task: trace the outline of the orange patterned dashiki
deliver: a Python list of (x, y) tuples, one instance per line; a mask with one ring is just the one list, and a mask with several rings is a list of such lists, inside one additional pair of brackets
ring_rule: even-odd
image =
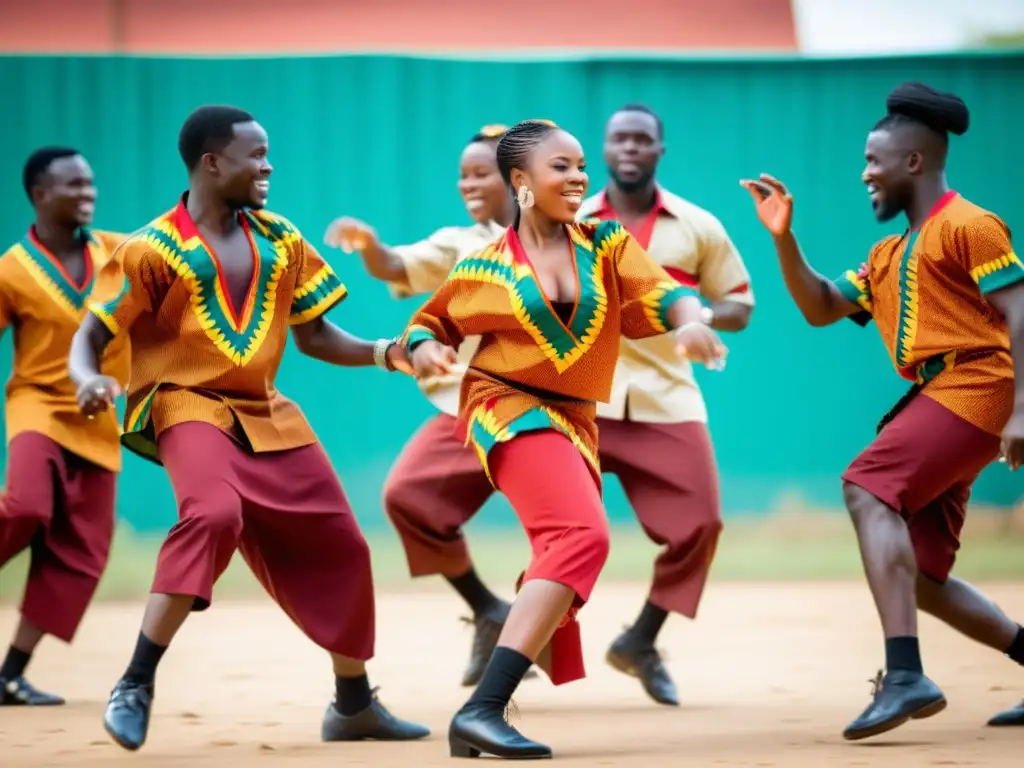
[[(128, 236), (82, 228), (81, 233), (82, 246), (85, 252), (85, 274), (80, 284), (71, 278), (59, 260), (37, 239), (33, 226), (22, 240), (9, 248), (0, 258), (0, 331), (13, 328), (14, 348), (13, 371), (6, 388), (6, 427), (8, 444), (18, 433), (33, 432), (43, 434), (67, 450), (107, 470), (119, 472), (121, 468), (120, 433), (116, 411), (112, 410), (89, 420), (79, 412), (76, 396), (77, 390), (68, 373), (68, 355), (72, 339), (86, 313), (86, 304), (94, 290), (94, 276), (104, 268), (117, 244)], [(129, 346), (126, 339), (108, 347), (102, 365), (103, 371), (126, 386), (129, 372)]]
[(844, 296), (864, 309), (852, 317), (862, 326), (873, 318), (899, 375), (923, 385), (923, 393), (974, 425), (993, 434), (1000, 434), (1013, 409), (1014, 377), (1007, 324), (984, 297), (1024, 279), (1024, 266), (1013, 251), (1008, 228), (1001, 219), (950, 190), (933, 209), (919, 230), (885, 238), (874, 246), (867, 262), (858, 272), (848, 271), (835, 282)]
[(458, 262), (443, 285), (413, 317), (403, 337), (408, 349), (429, 338), (457, 348), (464, 337), (478, 334), (482, 339), (461, 387), (460, 422), (486, 470), (488, 453), (494, 446), (528, 430), (555, 429), (566, 435), (580, 451), (600, 481), (597, 447), (596, 402), (608, 400), (622, 336), (637, 339), (672, 331), (668, 308), (681, 297), (696, 293), (672, 279), (617, 221), (592, 221), (568, 227), (578, 282), (578, 296), (568, 322), (561, 320), (542, 288), (532, 265), (513, 228), (478, 254)]
[(345, 297), (347, 291), (337, 276), (290, 222), (265, 210), (247, 210), (238, 214), (251, 243), (255, 270), (241, 311), (232, 306), (217, 257), (206, 244), (187, 211), (185, 195), (177, 206), (134, 234), (100, 275), (96, 299), (88, 308), (116, 335), (128, 332), (132, 347), (132, 367), (123, 441), (127, 448), (159, 464), (155, 443), (161, 431), (184, 421), (204, 421), (248, 443), (254, 452), (282, 450), (311, 444), (317, 439), (298, 406), (276, 391), (274, 380), (285, 349), (290, 326), (318, 318)]

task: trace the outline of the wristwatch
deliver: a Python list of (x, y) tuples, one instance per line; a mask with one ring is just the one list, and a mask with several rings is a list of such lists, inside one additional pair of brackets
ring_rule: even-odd
[(700, 313), (700, 321), (709, 327), (712, 326), (714, 318), (714, 312), (712, 308), (708, 307), (702, 307)]
[(398, 338), (383, 338), (377, 340), (374, 345), (373, 352), (374, 363), (379, 367), (387, 371), (395, 371), (394, 367), (391, 365), (387, 355), (388, 350), (394, 345), (398, 343)]

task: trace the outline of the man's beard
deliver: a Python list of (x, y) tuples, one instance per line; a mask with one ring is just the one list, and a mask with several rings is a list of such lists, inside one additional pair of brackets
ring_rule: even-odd
[(631, 193), (639, 191), (648, 186), (654, 177), (654, 174), (650, 172), (632, 180), (621, 180), (613, 170), (609, 169), (609, 174), (616, 185), (625, 193)]

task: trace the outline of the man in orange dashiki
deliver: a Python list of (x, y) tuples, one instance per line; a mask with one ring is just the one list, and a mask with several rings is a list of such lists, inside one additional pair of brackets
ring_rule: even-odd
[[(0, 500), (0, 568), (27, 548), (32, 554), (18, 628), (0, 670), (0, 705), (63, 705), (63, 698), (37, 690), (24, 679), (24, 672), (40, 639), (48, 634), (70, 644), (106, 567), (115, 521), (115, 488), (121, 462), (117, 416), (114, 410), (89, 420), (78, 411), (75, 386), (68, 375), (68, 351), (94, 287), (94, 277), (104, 266), (118, 241), (126, 236), (89, 229), (95, 210), (96, 189), (90, 165), (76, 149), (48, 146), (35, 151), (24, 165), (23, 184), (35, 211), (35, 221), (23, 239), (0, 256), (0, 332), (12, 327), (14, 348), (13, 371), (6, 388), (7, 486)], [(127, 339), (109, 347), (102, 368), (119, 383), (127, 382), (129, 363)]]
[(175, 207), (132, 235), (102, 272), (90, 313), (73, 340), (70, 363), (84, 413), (103, 412), (114, 384), (99, 372), (97, 360), (113, 338), (130, 336), (133, 356), (123, 442), (132, 450), (166, 468), (179, 505), (179, 518), (161, 548), (152, 590), (133, 657), (112, 692), (103, 720), (106, 730), (119, 746), (135, 751), (146, 742), (157, 664), (190, 612), (209, 608), (213, 587), (237, 548), (273, 599), (311, 640), (332, 655), (337, 696), (324, 715), (321, 734), (323, 741), (422, 739), (430, 730), (393, 717), (371, 693), (364, 665), (374, 651), (374, 597), (369, 550), (330, 462), (298, 407), (273, 386), (290, 328), (300, 353), (341, 366), (408, 366), (400, 347), (391, 339), (368, 343), (348, 335), (322, 317), (347, 294), (339, 278), (291, 223), (264, 210), (271, 172), (266, 131), (246, 112), (230, 107), (201, 107), (183, 123), (178, 147), (189, 174), (189, 188)]
[[(654, 643), (670, 611), (695, 619), (722, 528), (718, 475), (705, 404), (690, 362), (676, 354), (671, 336), (662, 335), (641, 339), (622, 338), (610, 402), (597, 405), (601, 471), (617, 476), (646, 534), (665, 548), (657, 558), (648, 598), (634, 623), (611, 644), (605, 658), (615, 669), (637, 677), (648, 695), (659, 704), (678, 705), (678, 693)], [(712, 214), (668, 192), (654, 181), (658, 163), (664, 152), (662, 120), (643, 105), (627, 105), (610, 116), (605, 133), (604, 155), (611, 179), (605, 190), (583, 202), (579, 218), (615, 219), (629, 229), (641, 247), (677, 281), (700, 292), (709, 302), (704, 321), (717, 331), (742, 331), (748, 324), (754, 302), (748, 271), (720, 221)]]
[[(792, 199), (781, 183), (768, 176), (742, 182), (755, 199), (760, 220), (773, 235), (786, 285), (810, 325), (824, 326), (849, 316), (862, 325), (873, 319), (897, 370), (913, 387), (880, 423), (877, 438), (843, 473), (844, 498), (857, 533), (862, 559), (885, 635), (886, 671), (879, 674), (871, 704), (843, 733), (848, 740), (863, 739), (938, 713), (947, 706), (943, 693), (923, 672), (917, 629), (918, 608), (1024, 665), (1024, 629), (972, 586), (951, 576), (971, 487), (980, 472), (1002, 454), (1012, 470), (1024, 463), (1024, 266), (1013, 251), (1008, 228), (1002, 220), (948, 188), (945, 171), (949, 132), (961, 136), (969, 126), (969, 111), (959, 98), (917, 83), (903, 83), (887, 99), (888, 113), (868, 135), (863, 176), (877, 220), (886, 222), (905, 212), (910, 227), (901, 235), (886, 237), (873, 247), (866, 264), (832, 282), (813, 271), (802, 256), (791, 229)], [(1024, 724), (1023, 704), (992, 719), (992, 725)]]

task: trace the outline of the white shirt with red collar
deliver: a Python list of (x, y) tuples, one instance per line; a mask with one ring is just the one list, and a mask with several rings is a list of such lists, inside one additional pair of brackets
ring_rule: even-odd
[[(646, 218), (631, 228), (631, 232), (648, 254), (682, 284), (696, 288), (710, 303), (726, 299), (753, 306), (754, 298), (747, 269), (721, 222), (711, 213), (659, 187), (654, 208)], [(610, 402), (597, 405), (599, 417), (621, 420), (628, 414), (630, 421), (652, 423), (707, 422), (707, 411), (702, 394), (695, 380), (691, 364), (677, 355), (672, 333), (641, 340), (622, 339)], [(619, 219), (603, 191), (584, 201), (577, 218)]]

